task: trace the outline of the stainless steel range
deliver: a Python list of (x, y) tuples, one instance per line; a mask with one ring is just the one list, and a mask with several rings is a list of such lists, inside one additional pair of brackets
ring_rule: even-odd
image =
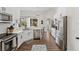
[(0, 51), (9, 51), (16, 50), (17, 46), (17, 38), (16, 34), (12, 34), (6, 35), (6, 33), (2, 33), (4, 34), (0, 34)]

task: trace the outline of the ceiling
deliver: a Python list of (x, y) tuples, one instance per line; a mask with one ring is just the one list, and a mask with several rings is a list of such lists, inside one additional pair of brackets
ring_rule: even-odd
[(44, 11), (51, 10), (52, 8), (52, 10), (57, 8), (54, 7), (14, 7), (24, 11)]

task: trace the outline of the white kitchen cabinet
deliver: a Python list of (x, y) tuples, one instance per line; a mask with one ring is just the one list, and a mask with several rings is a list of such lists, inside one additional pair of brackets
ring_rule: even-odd
[(33, 39), (33, 30), (27, 30), (27, 32), (25, 32), (25, 36), (24, 34), (26, 41), (32, 40), (30, 39)]
[(23, 32), (23, 40), (24, 42), (27, 41), (28, 37), (28, 33), (27, 35), (28, 31), (26, 30), (24, 31)]
[(29, 41), (29, 40), (33, 39), (33, 31), (31, 30), (24, 30), (23, 32), (17, 33), (18, 43), (18, 49), (21, 45), (21, 44), (25, 42), (25, 41)]
[(22, 38), (23, 40), (23, 33), (21, 32), (17, 34), (18, 43), (18, 47), (20, 47), (20, 46), (23, 42)]
[(27, 36), (28, 34), (28, 40), (34, 39), (33, 38), (33, 30), (29, 30)]

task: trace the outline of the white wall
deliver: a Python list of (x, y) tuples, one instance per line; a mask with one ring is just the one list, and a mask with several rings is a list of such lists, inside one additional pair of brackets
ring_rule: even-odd
[[(6, 7), (6, 12), (12, 15), (12, 24), (15, 23), (15, 26), (18, 27), (18, 25), (20, 18), (20, 9), (17, 7)], [(16, 22), (17, 20), (17, 24)]]
[[(46, 24), (47, 19), (50, 19), (48, 18), (53, 19), (54, 11), (55, 13), (55, 8), (50, 8), (47, 10), (42, 10), (44, 11), (40, 10), (39, 11), (37, 10), (33, 11), (31, 10), (29, 11), (25, 10), (21, 10), (21, 16), (26, 17), (31, 16), (29, 17), (34, 17), (40, 19), (38, 20), (39, 24), (38, 22), (39, 27), (43, 26), (47, 26), (47, 22)], [(44, 24), (42, 26), (41, 21), (42, 19), (44, 22)]]
[[(11, 23), (0, 23), (0, 34), (3, 33), (7, 32), (6, 31), (6, 28), (11, 25), (9, 24)], [(0, 8), (0, 12), (2, 12), (1, 6)]]
[[(56, 7), (54, 7), (50, 9), (44, 13), (45, 18), (44, 22), (45, 20), (45, 25), (46, 29), (50, 31), (53, 37), (55, 37), (55, 28), (51, 28), (51, 24), (52, 22), (50, 21), (54, 20), (54, 15), (56, 11)], [(49, 20), (48, 21), (48, 19), (49, 19)]]
[[(2, 33), (6, 32), (6, 28), (12, 24), (15, 23), (16, 28), (18, 26), (16, 22), (17, 19), (19, 23), (20, 15), (20, 10), (18, 8), (14, 7), (6, 7), (6, 11), (5, 12), (12, 15), (12, 22), (10, 23), (0, 23), (0, 33)], [(1, 6), (0, 8), (0, 12), (2, 12)]]
[[(68, 40), (68, 50), (79, 50), (79, 45), (78, 47), (79, 43), (79, 40), (76, 39), (76, 37), (79, 37), (79, 8), (70, 8), (68, 14), (69, 12), (68, 16), (69, 16), (68, 20), (69, 20), (68, 26), (69, 24), (68, 29), (69, 27), (68, 31), (69, 29)], [(70, 12), (72, 13), (69, 13)]]
[[(50, 9), (46, 8), (35, 8), (37, 9), (33, 8), (27, 8), (13, 7), (6, 7), (6, 13), (12, 14), (13, 18), (11, 19), (13, 20), (11, 24), (16, 23), (16, 28), (17, 26), (16, 20), (18, 20), (19, 23), (20, 17), (21, 16), (30, 16), (40, 19), (38, 21), (39, 23), (38, 24), (40, 27), (45, 26), (46, 26), (46, 23), (45, 23), (47, 20), (45, 19), (50, 18), (52, 18), (53, 14), (53, 8), (48, 8)], [(44, 22), (44, 23), (42, 26), (41, 21), (42, 19)], [(1, 7), (0, 10), (1, 12)], [(4, 25), (3, 27), (5, 27)], [(24, 10), (25, 10), (25, 11), (24, 12)], [(10, 24), (9, 23), (9, 25), (10, 25)], [(2, 25), (1, 24), (1, 26), (2, 26)], [(6, 25), (6, 27), (7, 27), (7, 26)]]
[(7, 32), (6, 31), (6, 28), (10, 25), (7, 23), (0, 23), (0, 34), (3, 33)]
[(41, 24), (41, 20), (44, 20), (44, 17), (42, 12), (38, 11), (21, 11), (20, 14), (21, 12), (20, 16), (23, 17), (27, 18), (28, 17), (33, 18), (37, 18), (38, 20), (38, 27), (39, 27), (43, 26)]

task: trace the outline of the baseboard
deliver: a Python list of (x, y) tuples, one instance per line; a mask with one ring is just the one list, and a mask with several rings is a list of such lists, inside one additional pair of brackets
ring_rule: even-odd
[(40, 40), (40, 38), (33, 38), (33, 40)]

